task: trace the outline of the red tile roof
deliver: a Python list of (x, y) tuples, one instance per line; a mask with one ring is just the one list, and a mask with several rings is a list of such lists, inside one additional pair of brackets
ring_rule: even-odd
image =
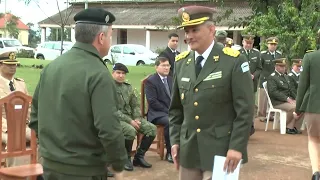
[[(17, 23), (17, 28), (21, 30), (29, 30), (29, 27), (20, 20), (18, 20)], [(1, 19), (0, 17), (0, 29), (3, 29), (5, 26), (5, 17), (4, 15)], [(10, 19), (11, 18), (12, 14), (7, 13), (6, 15), (7, 19)]]

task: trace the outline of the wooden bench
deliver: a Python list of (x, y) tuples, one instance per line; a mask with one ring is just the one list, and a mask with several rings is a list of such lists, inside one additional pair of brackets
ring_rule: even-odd
[[(0, 179), (5, 180), (23, 180), (27, 178), (27, 177), (31, 177), (31, 180), (35, 180), (37, 176), (43, 174), (43, 169), (41, 164), (37, 163), (37, 141), (36, 136), (34, 131), (32, 129), (31, 134), (30, 147), (27, 147), (26, 132), (26, 122), (28, 111), (29, 106), (32, 101), (32, 97), (25, 94), (19, 91), (16, 91), (1, 99), (0, 100), (0, 107), (2, 110), (3, 106), (6, 113), (8, 135), (7, 146), (5, 151), (1, 151), (0, 156), (1, 161), (6, 158), (25, 156), (30, 155), (31, 160), (30, 164), (12, 167), (8, 167), (0, 168)], [(3, 149), (3, 143), (0, 144), (0, 149)], [(1, 121), (2, 121), (2, 113), (0, 113), (0, 117)], [(2, 129), (2, 122), (0, 124), (0, 129)], [(2, 140), (2, 132), (0, 136)]]

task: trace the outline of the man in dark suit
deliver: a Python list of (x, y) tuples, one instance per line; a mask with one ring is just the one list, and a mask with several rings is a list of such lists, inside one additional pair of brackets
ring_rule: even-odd
[(166, 147), (167, 151), (166, 158), (169, 162), (174, 163), (171, 154), (171, 146), (169, 136), (169, 123), (168, 114), (171, 98), (171, 92), (172, 78), (169, 74), (170, 68), (169, 60), (165, 57), (161, 57), (159, 56), (155, 63), (156, 73), (148, 78), (145, 85), (145, 90), (146, 96), (148, 103), (148, 108), (147, 119), (151, 122), (156, 125), (164, 125), (164, 132)]
[(179, 36), (175, 33), (170, 33), (168, 37), (169, 39), (167, 48), (162, 52), (160, 53), (159, 57), (166, 57), (168, 59), (171, 66), (170, 69), (169, 76), (173, 76), (173, 73), (175, 58), (181, 52), (177, 51), (177, 49), (179, 40)]

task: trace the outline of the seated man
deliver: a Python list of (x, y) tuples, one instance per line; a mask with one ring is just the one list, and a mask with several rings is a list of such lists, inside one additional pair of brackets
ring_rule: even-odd
[(296, 104), (295, 100), (296, 96), (294, 89), (291, 85), (289, 78), (285, 73), (286, 64), (286, 60), (285, 58), (282, 58), (274, 60), (275, 66), (275, 72), (274, 72), (268, 77), (267, 84), (267, 90), (274, 108), (283, 110), (287, 112), (287, 124), (286, 133), (289, 134), (300, 134), (301, 132), (296, 128), (299, 122), (299, 120), (295, 118), (293, 114), (295, 110)]
[(146, 96), (148, 103), (148, 108), (147, 119), (151, 122), (156, 125), (164, 125), (164, 133), (167, 152), (166, 156), (166, 160), (173, 163), (173, 160), (171, 154), (171, 147), (169, 135), (169, 117), (168, 113), (171, 99), (171, 94), (172, 78), (169, 74), (170, 68), (169, 60), (165, 57), (158, 57), (155, 62), (156, 74), (152, 75), (146, 80), (145, 89)]
[(293, 59), (291, 60), (292, 62), (292, 69), (290, 73), (287, 75), (289, 75), (289, 79), (291, 83), (293, 88), (294, 88), (294, 92), (297, 94), (298, 85), (299, 83), (299, 79), (302, 63), (302, 59)]
[(118, 94), (119, 103), (118, 106), (119, 110), (118, 115), (123, 131), (125, 138), (125, 146), (127, 150), (128, 157), (128, 161), (124, 168), (129, 171), (133, 171), (133, 167), (131, 161), (131, 156), (132, 146), (137, 133), (138, 132), (144, 135), (140, 145), (139, 146), (133, 160), (133, 166), (140, 166), (146, 168), (150, 168), (153, 166), (144, 160), (144, 156), (147, 151), (152, 143), (156, 135), (156, 126), (142, 118), (138, 101), (137, 97), (131, 85), (125, 81), (126, 74), (129, 72), (126, 66), (120, 63), (116, 63), (113, 68), (112, 75), (115, 81)]
[[(0, 60), (0, 74), (1, 72), (0, 81), (0, 98), (2, 98), (10, 94), (11, 92), (16, 91), (20, 91), (26, 94), (28, 94), (28, 93), (25, 82), (21, 79), (19, 78), (15, 78), (14, 76), (16, 72), (17, 64), (19, 64), (15, 57), (15, 53), (11, 52), (8, 57), (8, 54), (7, 56), (1, 55)], [(8, 137), (7, 134), (7, 125), (6, 114), (3, 107), (2, 112), (2, 142), (3, 144), (7, 144)], [(24, 162), (23, 164), (23, 158), (8, 158), (6, 162), (8, 167), (25, 164)], [(28, 122), (28, 120), (27, 119), (26, 126), (26, 137), (29, 142), (31, 138), (31, 131), (29, 127), (27, 126)]]

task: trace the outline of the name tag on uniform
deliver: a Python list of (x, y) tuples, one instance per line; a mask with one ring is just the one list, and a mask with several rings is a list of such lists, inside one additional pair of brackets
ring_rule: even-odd
[(253, 57), (250, 59), (257, 59), (257, 57)]
[(183, 77), (182, 76), (181, 81), (188, 82), (190, 81), (190, 78), (187, 78)]
[(215, 72), (208, 75), (203, 81), (213, 80), (214, 79), (218, 79), (222, 77), (222, 71), (217, 71), (219, 72)]

